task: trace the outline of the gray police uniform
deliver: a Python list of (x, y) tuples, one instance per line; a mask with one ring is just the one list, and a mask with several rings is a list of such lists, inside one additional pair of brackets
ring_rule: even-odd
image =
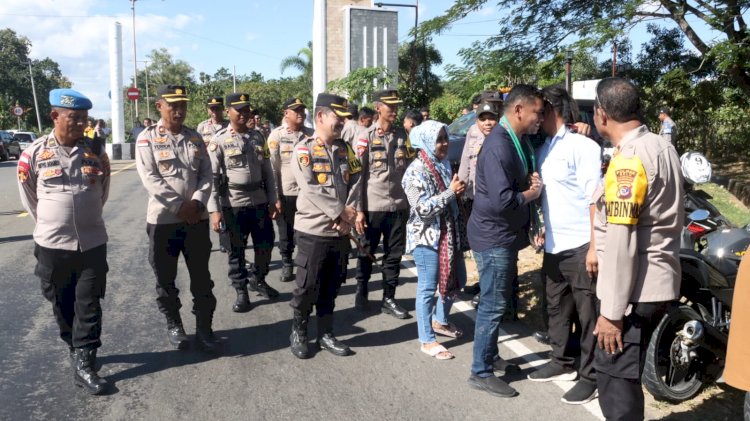
[[(208, 268), (211, 246), (206, 206), (209, 201), (212, 189), (212, 177), (211, 164), (203, 139), (196, 131), (183, 126), (179, 133), (171, 133), (161, 120), (156, 124), (148, 127), (140, 134), (136, 143), (136, 161), (138, 173), (149, 196), (147, 212), (147, 231), (149, 238), (149, 260), (157, 280), (157, 302), (159, 310), (165, 315), (170, 328), (182, 325), (179, 311), (181, 304), (175, 282), (179, 254), (183, 253), (190, 275), (190, 289), (193, 294), (193, 309), (199, 323), (206, 323), (209, 330), (216, 300), (212, 292), (213, 284)], [(178, 216), (181, 206), (189, 200), (195, 200), (202, 211), (200, 222), (190, 225)]]
[(342, 130), (341, 134), (341, 138), (348, 144), (353, 147), (355, 146), (356, 137), (360, 129), (360, 127), (356, 119), (352, 119), (346, 121)]
[(303, 126), (300, 131), (291, 132), (287, 127), (283, 126), (273, 130), (269, 136), (267, 142), (277, 190), (277, 194), (282, 204), (282, 214), (276, 221), (279, 232), (279, 250), (285, 264), (290, 264), (294, 251), (294, 219), (297, 208), (297, 199), (299, 188), (292, 172), (292, 156), (294, 148), (300, 141), (312, 135), (313, 130)]
[[(406, 169), (415, 156), (414, 150), (409, 147), (405, 131), (399, 128), (384, 132), (377, 121), (371, 127), (361, 130), (357, 137), (355, 149), (363, 169), (363, 207), (366, 213), (367, 225), (364, 244), (370, 254), (375, 254), (382, 235), (384, 252), (383, 263), (383, 299), (393, 299), (398, 282), (401, 258), (405, 250), (406, 236), (406, 223), (408, 219), (408, 202), (401, 181)], [(372, 272), (372, 262), (368, 256), (360, 255), (357, 268), (357, 280), (360, 293), (367, 296), (367, 285)]]
[(296, 243), (298, 251), (294, 261), (297, 268), (296, 285), (290, 305), (307, 316), (315, 303), (318, 317), (333, 314), (335, 298), (346, 275), (346, 263), (349, 241), (347, 236), (342, 236), (331, 226), (347, 205), (361, 211), (361, 167), (353, 152), (342, 140), (338, 139), (329, 147), (321, 140), (310, 137), (299, 142), (293, 151), (291, 169), (300, 190), (297, 198), (298, 210), (294, 222)]
[(106, 152), (93, 153), (91, 139), (83, 137), (72, 148), (60, 145), (53, 132), (38, 139), (22, 153), (18, 163), (18, 184), (23, 206), (36, 223), (34, 231), (36, 265), (35, 273), (41, 280), (41, 288), (45, 298), (51, 302), (61, 338), (72, 348), (100, 348), (101, 320), (102, 312), (100, 301), (104, 296), (108, 269), (106, 244), (108, 239), (102, 215), (103, 208), (108, 196), (110, 180), (110, 164)]
[(594, 219), (595, 243), (599, 264), (596, 292), (600, 303), (600, 314), (610, 320), (623, 320), (623, 351), (611, 356), (596, 346), (594, 357), (600, 404), (607, 419), (643, 419), (644, 399), (640, 383), (646, 351), (652, 333), (668, 308), (668, 302), (680, 297), (681, 270), (679, 256), (681, 231), (684, 225), (683, 181), (678, 156), (674, 148), (666, 139), (650, 132), (646, 126), (641, 126), (625, 134), (607, 169), (603, 187), (593, 194), (597, 209)]
[(221, 131), (225, 129), (229, 124), (229, 122), (225, 120), (220, 123), (213, 123), (211, 119), (207, 119), (198, 124), (196, 130), (202, 137), (205, 143), (209, 144), (212, 139)]
[(219, 132), (209, 145), (208, 149), (210, 155), (215, 187), (208, 208), (209, 212), (222, 211), (230, 234), (229, 271), (228, 275), (234, 289), (243, 289), (247, 286), (248, 271), (245, 264), (245, 252), (248, 236), (252, 236), (254, 253), (254, 276), (259, 281), (264, 280), (267, 274), (274, 240), (274, 232), (268, 212), (268, 205), (276, 202), (277, 196), (273, 173), (263, 138), (257, 131), (249, 130), (245, 133), (237, 133), (231, 126)]

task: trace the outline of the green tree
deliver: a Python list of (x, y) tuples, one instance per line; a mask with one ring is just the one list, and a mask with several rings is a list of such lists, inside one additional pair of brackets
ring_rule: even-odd
[(283, 59), (280, 64), (281, 73), (283, 74), (286, 70), (292, 69), (300, 71), (302, 80), (309, 86), (312, 86), (313, 66), (313, 59), (312, 42), (308, 41), (307, 46), (299, 50), (296, 56), (289, 56)]
[(11, 112), (11, 108), (17, 103), (28, 111), (21, 119), (22, 128), (34, 131), (38, 130), (29, 70), (30, 60), (34, 78), (41, 120), (44, 127), (50, 127), (52, 123), (49, 117), (50, 107), (47, 100), (50, 90), (63, 87), (70, 87), (71, 83), (61, 72), (58, 63), (48, 58), (33, 61), (29, 57), (29, 52), (32, 44), (28, 38), (19, 35), (11, 29), (1, 29), (0, 34), (0, 87), (0, 128), (16, 127), (17, 119)]
[(442, 56), (432, 43), (422, 42), (417, 42), (416, 46), (411, 42), (402, 44), (399, 49), (399, 67), (398, 71), (399, 79), (398, 91), (404, 102), (404, 108), (417, 108), (428, 104), (443, 93), (443, 88), (440, 83), (440, 78), (432, 72), (432, 67), (442, 64)]
[[(158, 119), (154, 105), (158, 86), (164, 84), (174, 84), (186, 86), (189, 94), (197, 84), (193, 75), (194, 70), (192, 66), (184, 60), (174, 59), (166, 48), (159, 48), (151, 51), (147, 56), (147, 65), (138, 71), (138, 84), (141, 95), (138, 101), (140, 119), (143, 119), (148, 113), (145, 107), (149, 107), (150, 114)], [(132, 101), (126, 99), (126, 111), (132, 107)], [(150, 101), (145, 96), (147, 79)], [(131, 76), (130, 86), (133, 86), (133, 80)]]
[[(748, 6), (748, 1), (726, 0), (707, 1), (703, 0), (631, 0), (609, 1), (572, 0), (564, 1), (534, 0), (497, 0), (497, 7), (509, 18), (500, 20), (498, 33), (487, 40), (484, 46), (513, 54), (517, 61), (538, 60), (571, 44), (581, 47), (600, 49), (625, 35), (636, 25), (646, 20), (660, 20), (673, 23), (698, 52), (701, 59), (714, 59), (718, 69), (726, 73), (746, 97), (750, 97), (750, 34), (743, 15)], [(420, 29), (427, 34), (438, 33), (446, 29), (454, 22), (483, 7), (488, 0), (457, 0), (443, 15), (423, 23)], [(695, 24), (704, 25), (722, 35), (723, 39), (715, 40), (709, 39), (713, 34), (702, 35), (695, 30)]]
[(326, 87), (329, 92), (349, 98), (350, 101), (354, 101), (363, 104), (372, 97), (372, 93), (392, 84), (393, 78), (392, 74), (383, 66), (376, 67), (360, 68), (349, 73), (346, 77), (330, 81)]

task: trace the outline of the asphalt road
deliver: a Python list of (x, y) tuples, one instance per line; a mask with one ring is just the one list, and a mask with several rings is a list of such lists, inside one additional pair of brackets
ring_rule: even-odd
[[(268, 281), (282, 293), (275, 303), (252, 295), (253, 310), (243, 315), (230, 312), (235, 295), (226, 278), (227, 256), (218, 251), (218, 238), (213, 235), (214, 249), (210, 263), (218, 304), (213, 326), (225, 349), (216, 359), (194, 350), (176, 351), (167, 344), (165, 321), (156, 306), (153, 274), (148, 264), (145, 225), (146, 194), (131, 162), (114, 162), (111, 192), (104, 212), (110, 239), (108, 246), (110, 273), (104, 302), (103, 347), (99, 350), (100, 372), (113, 386), (111, 395), (91, 397), (73, 386), (66, 345), (59, 339), (50, 304), (42, 298), (38, 280), (33, 274), (33, 220), (23, 214), (16, 186), (15, 161), (0, 163), (0, 334), (0, 420), (54, 419), (96, 420), (125, 419), (402, 419), (415, 420), (430, 419), (599, 420), (597, 400), (584, 407), (560, 403), (563, 389), (571, 384), (531, 383), (524, 375), (544, 361), (547, 349), (530, 339), (530, 330), (521, 323), (505, 324), (500, 346), (503, 356), (522, 365), (524, 374), (508, 379), (521, 395), (506, 400), (470, 389), (465, 382), (470, 372), (474, 313), (466, 303), (455, 304), (453, 321), (467, 332), (463, 339), (443, 341), (457, 357), (450, 361), (435, 361), (419, 351), (415, 319), (399, 320), (375, 311), (363, 315), (353, 309), (354, 280), (351, 260), (349, 281), (342, 287), (337, 303), (335, 333), (357, 353), (343, 359), (322, 351), (309, 360), (298, 360), (288, 351), (291, 310), (288, 303), (294, 283), (279, 283), (280, 261), (276, 248)], [(400, 303), (413, 313), (416, 279), (411, 261), (403, 260), (402, 285), (396, 293)], [(183, 304), (182, 314), (189, 334), (194, 332), (186, 267), (181, 261), (178, 278)], [(370, 299), (380, 299), (379, 275), (375, 275)]]

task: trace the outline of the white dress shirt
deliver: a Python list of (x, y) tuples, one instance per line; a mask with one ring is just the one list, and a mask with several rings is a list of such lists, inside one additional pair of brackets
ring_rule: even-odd
[(579, 247), (589, 242), (591, 232), (589, 207), (592, 202), (592, 196), (600, 180), (601, 162), (601, 149), (593, 140), (579, 134), (572, 133), (564, 125), (553, 137), (547, 139), (537, 152), (540, 171), (544, 186), (541, 198), (545, 229), (545, 252), (554, 254)]

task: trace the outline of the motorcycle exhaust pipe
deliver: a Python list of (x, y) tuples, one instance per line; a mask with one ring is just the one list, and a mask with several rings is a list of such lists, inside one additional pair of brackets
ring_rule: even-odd
[(684, 325), (680, 335), (685, 340), (690, 343), (699, 343), (703, 339), (704, 333), (704, 326), (700, 321), (696, 320), (690, 320)]

